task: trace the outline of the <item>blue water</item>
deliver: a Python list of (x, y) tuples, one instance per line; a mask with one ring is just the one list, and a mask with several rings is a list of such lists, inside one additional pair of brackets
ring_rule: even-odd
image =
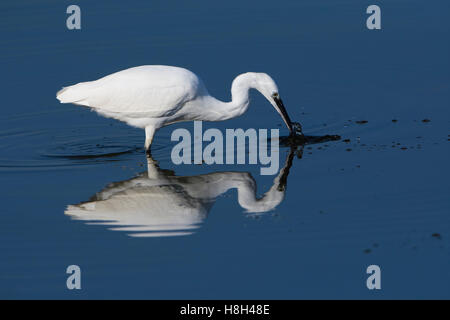
[[(447, 1), (393, 1), (378, 3), (382, 11), (382, 30), (368, 30), (365, 25), (367, 1), (200, 1), (190, 2), (144, 1), (77, 1), (82, 13), (82, 30), (71, 31), (66, 29), (66, 8), (72, 1), (7, 1), (0, 3), (0, 66), (1, 70), (0, 161), (0, 298), (149, 298), (154, 299), (207, 298), (301, 299), (307, 298), (450, 298), (450, 219), (449, 180), (450, 52), (448, 14), (450, 7)], [(238, 203), (236, 188), (206, 199), (200, 195), (188, 199), (203, 213), (184, 226), (178, 235), (160, 237), (172, 229), (139, 231), (152, 237), (135, 237), (132, 225), (96, 219), (76, 219), (65, 212), (70, 208), (98, 200), (108, 192), (146, 181), (147, 162), (143, 150), (144, 132), (73, 105), (60, 105), (54, 94), (63, 86), (94, 79), (119, 70), (145, 64), (162, 64), (186, 67), (202, 77), (212, 95), (228, 101), (232, 78), (246, 71), (268, 72), (276, 81), (291, 119), (302, 122), (306, 135), (340, 134), (341, 140), (305, 146), (302, 158), (294, 157), (290, 168), (284, 198), (276, 208), (262, 214), (251, 214)], [(259, 198), (272, 187), (275, 176), (260, 176), (260, 165), (174, 165), (170, 159), (172, 130), (183, 127), (193, 131), (193, 123), (184, 123), (160, 129), (155, 138), (152, 157), (159, 163), (160, 171), (175, 199), (194, 184), (214, 190), (201, 180), (225, 172), (224, 177), (254, 178)], [(288, 134), (279, 116), (262, 96), (254, 92), (249, 110), (242, 117), (221, 123), (204, 123), (205, 128), (279, 128), (282, 136)], [(66, 268), (74, 263), (82, 269), (82, 290), (66, 289)], [(373, 263), (381, 267), (381, 290), (366, 289), (366, 268)], [(284, 166), (290, 148), (280, 149), (280, 167)], [(121, 211), (136, 204), (120, 202)], [(148, 190), (139, 185), (127, 192)], [(149, 217), (156, 211), (151, 204), (147, 208)]]

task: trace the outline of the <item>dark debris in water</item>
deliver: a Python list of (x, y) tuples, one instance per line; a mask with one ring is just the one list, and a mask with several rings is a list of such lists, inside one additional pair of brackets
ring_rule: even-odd
[(432, 236), (434, 238), (440, 240), (442, 239), (442, 236), (438, 233), (433, 233)]
[(365, 124), (369, 122), (366, 120), (357, 120), (359, 121), (355, 121), (355, 123), (360, 124)]
[(342, 138), (338, 135), (332, 135), (314, 136), (302, 135), (297, 134), (288, 136), (282, 137), (280, 137), (280, 141), (281, 145), (286, 146), (291, 146), (293, 147), (301, 145), (305, 145), (322, 143), (332, 141), (336, 141), (341, 139)]
[[(280, 142), (281, 146), (289, 147), (296, 152), (295, 153), (298, 158), (302, 158), (303, 154), (304, 146), (308, 145), (340, 140), (342, 138), (338, 135), (309, 136), (303, 134), (301, 125), (297, 122), (293, 122), (292, 125), (293, 132), (288, 136), (280, 137)], [(305, 147), (309, 150), (313, 149), (310, 147)], [(329, 147), (326, 143), (323, 147)], [(321, 147), (317, 148), (321, 150)], [(312, 154), (309, 151), (308, 154)]]
[[(280, 142), (281, 146), (290, 147), (294, 152), (297, 158), (301, 159), (303, 156), (304, 146), (307, 145), (322, 143), (332, 141), (340, 140), (342, 138), (338, 135), (334, 135), (312, 136), (304, 135), (300, 123), (296, 122), (292, 122), (292, 126), (293, 132), (288, 136), (280, 137)], [(306, 149), (311, 150), (311, 147), (306, 147)], [(323, 147), (329, 147), (326, 143)], [(322, 149), (320, 146), (318, 149)], [(310, 151), (308, 154), (312, 154)]]

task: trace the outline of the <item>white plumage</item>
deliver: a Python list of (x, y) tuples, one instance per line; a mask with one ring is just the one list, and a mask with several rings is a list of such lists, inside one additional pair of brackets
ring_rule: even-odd
[(278, 89), (272, 78), (264, 73), (244, 73), (235, 78), (232, 85), (232, 102), (222, 102), (210, 96), (202, 81), (193, 73), (186, 69), (177, 67), (149, 65), (132, 68), (117, 72), (94, 81), (83, 82), (64, 88), (57, 93), (57, 99), (62, 103), (71, 103), (90, 107), (101, 115), (123, 121), (133, 126), (145, 129), (146, 135), (145, 148), (149, 150), (155, 131), (161, 127), (177, 122), (194, 120), (217, 121), (229, 119), (240, 115), (246, 111), (249, 103), (248, 91), (253, 88), (262, 93), (271, 103), (280, 114), (291, 132), (292, 130), (291, 122), (278, 95)]

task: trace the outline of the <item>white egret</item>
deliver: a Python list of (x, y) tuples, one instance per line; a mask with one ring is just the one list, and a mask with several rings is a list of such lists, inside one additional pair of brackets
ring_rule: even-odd
[(94, 81), (83, 82), (64, 88), (57, 93), (57, 99), (62, 103), (72, 103), (89, 107), (104, 116), (120, 120), (132, 126), (145, 129), (146, 134), (145, 147), (148, 153), (156, 130), (164, 126), (183, 121), (201, 120), (206, 121), (218, 121), (230, 119), (241, 115), (247, 110), (249, 103), (249, 89), (256, 89), (269, 101), (281, 116), (292, 135), (293, 126), (279, 95), (277, 86), (273, 79), (267, 74), (250, 72), (239, 75), (234, 80), (231, 88), (232, 102), (219, 101), (210, 95), (200, 78), (190, 71), (184, 68), (169, 66), (147, 65), (132, 68), (117, 72)]

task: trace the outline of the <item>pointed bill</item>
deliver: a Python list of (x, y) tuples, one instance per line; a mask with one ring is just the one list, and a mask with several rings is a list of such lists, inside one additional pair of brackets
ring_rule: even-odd
[(290, 132), (290, 134), (293, 134), (294, 132), (292, 127), (292, 123), (288, 115), (281, 98), (277, 97), (273, 97), (275, 104), (274, 106), (278, 112), (281, 116), (283, 120), (288, 128)]

